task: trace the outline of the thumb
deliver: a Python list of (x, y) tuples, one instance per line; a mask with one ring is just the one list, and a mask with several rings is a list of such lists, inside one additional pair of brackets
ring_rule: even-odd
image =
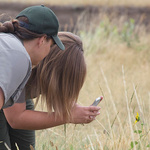
[(100, 107), (96, 106), (89, 106), (88, 109), (89, 107), (89, 111), (99, 111), (100, 109)]

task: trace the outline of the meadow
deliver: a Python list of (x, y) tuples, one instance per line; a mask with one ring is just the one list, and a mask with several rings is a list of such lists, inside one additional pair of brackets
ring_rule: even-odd
[[(110, 21), (108, 17), (105, 17), (96, 24), (85, 21), (79, 22), (78, 30), (75, 30), (74, 33), (80, 36), (83, 42), (84, 48), (84, 53), (87, 65), (87, 74), (85, 83), (80, 93), (78, 103), (81, 105), (88, 106), (99, 96), (104, 96), (103, 101), (98, 105), (101, 107), (100, 114), (96, 119), (96, 120), (89, 124), (81, 125), (68, 124), (44, 130), (36, 131), (36, 149), (39, 150), (133, 150), (146, 150), (150, 149), (150, 88), (150, 33), (146, 31), (146, 27), (136, 25), (132, 18), (127, 21), (121, 23), (121, 25), (117, 24), (116, 21)], [(124, 1), (114, 0), (108, 1), (110, 0), (94, 0), (95, 5), (122, 5), (147, 6), (150, 4), (149, 0), (128, 0)], [(93, 5), (93, 0), (88, 0), (82, 1), (77, 0), (73, 3), (76, 5)], [(48, 1), (56, 6), (61, 1)], [(63, 4), (72, 4), (71, 0), (63, 1)], [(38, 105), (37, 110), (41, 109)], [(17, 0), (11, 0), (15, 2)], [(28, 0), (24, 1), (28, 3)]]
[[(101, 108), (101, 114), (92, 123), (85, 125), (77, 125), (69, 124), (41, 131), (37, 131), (37, 149), (44, 150), (50, 149), (55, 150), (55, 149), (66, 150), (132, 150), (130, 149), (139, 150), (145, 150), (150, 149), (150, 120), (149, 116), (150, 110), (150, 77), (149, 79), (150, 71), (150, 34), (146, 32), (146, 28), (136, 25), (133, 18), (119, 26), (115, 24), (106, 17), (96, 25), (91, 23), (87, 26), (83, 27), (74, 33), (79, 35), (83, 41), (87, 66), (88, 70), (85, 83), (80, 93), (79, 100), (78, 99), (79, 104), (87, 106), (91, 104), (93, 100), (99, 96), (104, 96), (103, 100), (99, 105)], [(83, 24), (86, 24), (85, 19)]]

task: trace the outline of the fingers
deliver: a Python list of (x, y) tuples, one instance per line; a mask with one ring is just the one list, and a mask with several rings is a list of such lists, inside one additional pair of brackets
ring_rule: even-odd
[(94, 119), (95, 121), (96, 116), (100, 114), (99, 109), (100, 111), (100, 107), (94, 106), (89, 106), (87, 107), (83, 106), (75, 105), (72, 110), (72, 117), (69, 122), (71, 123), (80, 124), (86, 124), (92, 122)]
[(96, 116), (100, 114), (100, 112), (98, 111), (89, 111), (87, 115), (92, 116)]
[(96, 119), (97, 115), (99, 115), (101, 113), (96, 111), (94, 112), (90, 112), (86, 115), (85, 119), (86, 117), (85, 122), (85, 123), (89, 123)]
[(94, 119), (95, 121), (96, 116), (100, 114), (99, 109), (100, 111), (100, 107), (94, 106), (91, 106), (87, 107), (86, 121), (86, 123), (89, 123), (93, 121)]
[(96, 116), (87, 116), (87, 120), (86, 118), (85, 123), (89, 123), (95, 120)]
[(85, 108), (87, 113), (86, 115), (91, 116), (96, 116), (100, 114), (99, 110), (102, 108), (95, 106), (90, 106)]
[(88, 117), (92, 120), (95, 120), (95, 116), (90, 116)]
[(95, 120), (96, 117), (94, 116), (89, 116), (89, 118), (88, 116), (86, 120), (85, 118), (85, 120), (80, 123), (82, 124), (87, 124)]
[(86, 108), (88, 109), (88, 110), (93, 112), (94, 111), (99, 111), (100, 109), (100, 107), (94, 106), (90, 106)]

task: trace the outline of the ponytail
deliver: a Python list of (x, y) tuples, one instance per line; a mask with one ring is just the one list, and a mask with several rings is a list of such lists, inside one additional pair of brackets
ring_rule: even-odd
[[(25, 17), (19, 17), (19, 18), (4, 22), (5, 23), (0, 23), (0, 34), (1, 32), (6, 33), (11, 33), (16, 35), (22, 40), (30, 40), (41, 37), (46, 34), (41, 34), (35, 33), (30, 31), (24, 27), (21, 26), (21, 22), (28, 23), (29, 23), (27, 18)], [(48, 40), (52, 37), (48, 37), (47, 35), (47, 40)]]
[(5, 22), (0, 24), (0, 32), (9, 33), (14, 33), (14, 29), (15, 31), (14, 26), (12, 22), (13, 21), (7, 21)]

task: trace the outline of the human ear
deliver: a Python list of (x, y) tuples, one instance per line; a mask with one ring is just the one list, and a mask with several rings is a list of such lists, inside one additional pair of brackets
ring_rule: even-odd
[(38, 43), (39, 47), (43, 45), (44, 44), (46, 39), (46, 35), (45, 35), (41, 37), (40, 37), (38, 41)]

